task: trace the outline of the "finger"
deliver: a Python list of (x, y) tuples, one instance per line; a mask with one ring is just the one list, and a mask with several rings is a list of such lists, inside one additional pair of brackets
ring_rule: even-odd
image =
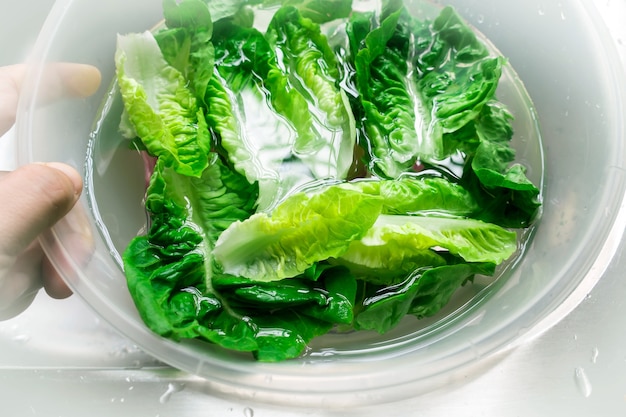
[[(54, 63), (45, 65), (42, 70), (42, 76), (39, 88), (40, 93), (43, 94), (42, 101), (47, 102), (64, 97), (86, 97), (92, 95), (99, 87), (101, 80), (101, 75), (98, 69), (89, 65), (69, 63)], [(10, 129), (15, 121), (18, 101), (21, 89), (29, 67), (23, 63), (4, 67), (0, 67), (0, 107), (0, 136)]]
[(59, 279), (61, 275), (67, 282), (76, 283), (81, 280), (80, 273), (91, 259), (95, 250), (95, 243), (89, 218), (83, 206), (77, 205), (60, 221), (55, 226), (54, 235), (48, 232), (43, 233), (40, 237), (40, 241), (45, 245), (48, 257), (44, 261), (42, 280), (45, 290), (54, 298), (62, 298), (71, 293)]
[(42, 76), (38, 92), (42, 94), (41, 98), (44, 103), (54, 101), (63, 98), (83, 98), (88, 97), (95, 93), (99, 87), (101, 82), (101, 73), (97, 68), (90, 65), (71, 63), (47, 63), (42, 70)]
[(47, 164), (33, 164), (24, 166), (3, 176), (0, 180), (0, 196), (2, 217), (0, 215), (0, 253), (10, 256), (17, 256), (29, 246), (43, 231), (48, 229), (68, 212), (78, 199), (82, 188), (82, 181), (80, 175), (72, 168), (64, 164), (54, 163)]
[(14, 317), (26, 309), (30, 304), (39, 290), (42, 286), (41, 277), (41, 269), (43, 257), (43, 253), (38, 242), (33, 242), (29, 247), (16, 258), (11, 258), (0, 255), (0, 320), (5, 320)]
[(48, 258), (44, 258), (42, 262), (42, 284), (47, 294), (51, 297), (57, 299), (63, 299), (72, 295), (72, 291), (63, 280), (60, 274), (52, 264)]
[(0, 101), (0, 135), (8, 131), (15, 121), (18, 101), (21, 88), (26, 72), (26, 65), (12, 65), (5, 67), (0, 67), (0, 97), (3, 97)]

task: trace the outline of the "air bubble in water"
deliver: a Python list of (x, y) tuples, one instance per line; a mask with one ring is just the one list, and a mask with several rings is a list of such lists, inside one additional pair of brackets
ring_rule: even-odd
[(252, 417), (254, 416), (254, 412), (252, 408), (246, 407), (243, 411), (244, 417)]
[(592, 354), (591, 361), (594, 365), (597, 361), (597, 359), (599, 355), (599, 351), (597, 347), (594, 347), (592, 350)]

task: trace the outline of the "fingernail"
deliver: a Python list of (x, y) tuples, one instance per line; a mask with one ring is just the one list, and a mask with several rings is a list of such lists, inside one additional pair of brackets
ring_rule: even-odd
[(42, 163), (44, 165), (62, 172), (71, 180), (75, 191), (75, 195), (77, 196), (81, 193), (83, 185), (82, 179), (80, 174), (72, 167), (68, 165), (63, 163), (53, 162)]

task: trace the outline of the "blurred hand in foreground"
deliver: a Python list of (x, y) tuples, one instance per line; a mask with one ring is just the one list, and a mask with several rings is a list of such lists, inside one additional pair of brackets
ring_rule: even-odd
[[(82, 190), (82, 180), (80, 174), (69, 165), (58, 163), (41, 163), (23, 166), (11, 172), (0, 172), (0, 320), (11, 318), (26, 309), (42, 286), (52, 298), (66, 298), (71, 292), (44, 254), (37, 239), (70, 211), (78, 199)], [(100, 71), (89, 65), (61, 63), (48, 65), (45, 69), (41, 84), (46, 100), (65, 98), (83, 98), (95, 93), (101, 83)], [(0, 66), (0, 137), (9, 130), (15, 121), (18, 100), (22, 84), (28, 69), (25, 65)]]

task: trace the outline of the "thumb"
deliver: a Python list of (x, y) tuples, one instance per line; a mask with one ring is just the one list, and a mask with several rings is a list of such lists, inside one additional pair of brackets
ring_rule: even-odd
[(77, 200), (82, 190), (82, 181), (80, 175), (70, 166), (58, 163), (49, 163), (45, 164), (32, 164), (21, 167), (16, 170), (5, 175), (0, 180), (0, 236), (0, 254), (7, 256), (17, 256), (22, 252), (44, 231), (52, 226), (70, 210)]

